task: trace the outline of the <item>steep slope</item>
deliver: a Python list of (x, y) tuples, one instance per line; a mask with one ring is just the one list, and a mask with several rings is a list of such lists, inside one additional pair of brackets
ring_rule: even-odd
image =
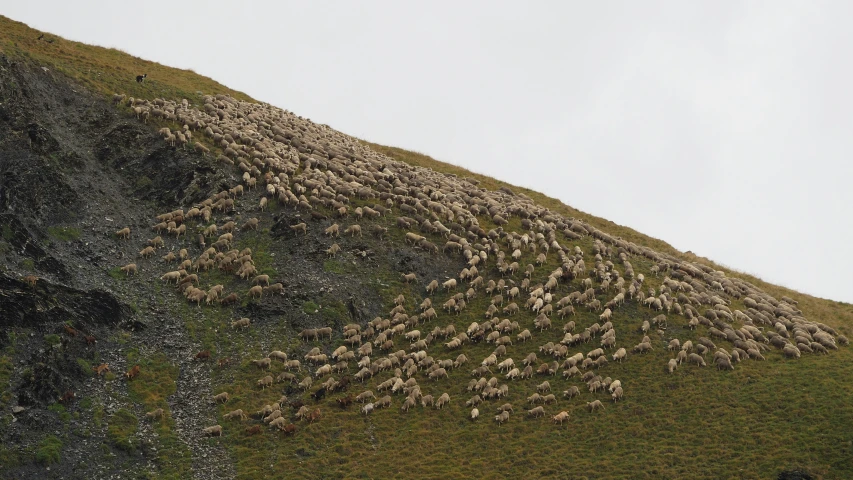
[[(25, 26), (0, 18), (0, 153), (0, 214), (3, 218), (0, 287), (1, 476), (12, 478), (87, 478), (153, 476), (172, 478), (260, 478), (272, 474), (294, 476), (448, 477), (569, 476), (765, 477), (796, 469), (831, 478), (849, 477), (853, 414), (846, 401), (853, 389), (841, 380), (851, 373), (851, 349), (840, 346), (853, 318), (850, 306), (802, 296), (676, 252), (664, 243), (571, 209), (553, 200), (404, 151), (364, 143), (251, 99), (193, 74), (151, 64), (144, 67), (155, 81), (139, 86), (120, 65), (133, 65), (129, 56), (52, 37), (50, 44)], [(505, 383), (507, 392), (481, 401), (479, 419), (470, 421), (471, 372), (494, 352), (520, 366), (530, 352), (555, 373), (510, 380), (491, 367), (497, 385), (475, 387), (482, 396)], [(402, 413), (407, 394), (378, 391), (397, 375), (414, 379), (424, 396), (448, 393), (451, 400), (441, 410), (419, 404)], [(671, 339), (715, 344), (704, 357), (710, 368), (682, 365), (672, 375), (666, 372)], [(565, 359), (577, 353), (586, 358), (609, 336), (600, 331), (608, 302), (616, 345), (605, 352), (608, 363), (573, 372)], [(221, 416), (238, 408), (250, 414), (282, 399), (281, 410), (293, 434), (268, 427), (257, 416), (229, 421)], [(567, 411), (567, 425), (527, 416), (528, 399), (546, 379), (557, 398), (543, 406), (549, 417)], [(338, 401), (365, 391), (392, 396), (391, 408), (361, 415), (358, 403), (342, 409)], [(754, 346), (766, 360), (746, 359), (725, 370), (714, 370), (714, 347), (733, 353), (737, 345)], [(608, 392), (592, 392), (580, 376), (588, 372), (622, 382), (625, 397), (614, 404)], [(159, 277), (174, 270), (184, 248), (196, 286), (177, 290)], [(364, 350), (342, 365), (328, 358), (344, 344), (354, 351), (371, 344), (366, 374), (356, 365)], [(274, 358), (268, 371), (251, 363), (279, 350), (304, 364), (292, 372)], [(156, 130), (192, 133), (186, 147), (169, 145)], [(502, 426), (493, 420), (497, 406), (511, 402), (515, 411)], [(150, 257), (139, 256), (148, 241), (160, 233), (165, 244)], [(441, 308), (457, 292), (467, 304), (458, 313)], [(446, 362), (447, 378), (429, 379), (430, 363)], [(487, 336), (498, 330), (511, 341), (501, 353)], [(452, 278), (459, 287), (428, 292), (428, 283)], [(320, 415), (313, 423), (296, 417), (302, 403)], [(202, 428), (222, 424), (224, 436), (204, 439)], [(528, 297), (541, 299), (546, 314), (523, 308)], [(560, 319), (563, 297), (573, 299), (574, 313)], [(251, 297), (253, 283), (282, 284)], [(802, 347), (788, 360), (775, 344)], [(604, 402), (604, 410), (590, 414), (584, 406), (595, 399)], [(436, 318), (420, 313), (425, 298), (431, 298)], [(467, 330), (469, 340), (455, 348), (446, 344)], [(631, 352), (648, 335), (652, 352)], [(624, 363), (612, 361), (619, 346), (630, 351)], [(493, 302), (500, 306), (493, 323), (484, 316)], [(94, 375), (91, 368), (108, 363), (112, 374)], [(661, 315), (667, 320), (644, 332), (643, 325)], [(571, 320), (577, 337), (566, 336), (560, 327)], [(115, 107), (104, 92), (126, 93)], [(330, 337), (312, 336), (312, 329), (331, 327)], [(136, 263), (137, 275), (126, 275), (119, 266)], [(229, 392), (226, 404), (213, 403), (213, 394)], [(163, 408), (163, 418), (149, 420), (144, 413)], [(270, 389), (256, 385), (267, 374), (274, 379)], [(231, 327), (239, 318), (250, 318), (249, 328)], [(233, 305), (218, 302), (232, 292), (239, 298)], [(317, 372), (326, 363), (339, 369), (330, 375)], [(127, 241), (114, 234), (126, 226), (132, 231)], [(133, 380), (123, 377), (136, 364), (141, 370)], [(580, 387), (577, 398), (562, 398), (571, 387)], [(102, 75), (80, 74), (96, 63)], [(219, 236), (234, 221), (233, 238)], [(501, 310), (514, 300), (521, 312)], [(451, 367), (461, 352), (468, 364)], [(357, 224), (362, 235), (343, 233)], [(325, 234), (339, 224), (340, 237)], [(221, 284), (219, 300), (209, 293)]]

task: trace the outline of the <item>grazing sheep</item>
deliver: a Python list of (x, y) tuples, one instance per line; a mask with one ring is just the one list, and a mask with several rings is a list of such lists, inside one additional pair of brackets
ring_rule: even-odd
[(325, 235), (339, 237), (339, 225), (337, 224), (333, 224), (333, 225), (329, 227), (324, 230)]
[(250, 326), (250, 319), (246, 318), (242, 318), (240, 319), (235, 321), (231, 323), (231, 327), (236, 329), (237, 328), (245, 328)]
[(614, 389), (614, 390), (611, 395), (612, 398), (614, 402), (615, 402), (621, 399), (623, 395), (623, 390), (621, 386)]
[(269, 386), (273, 385), (274, 380), (272, 376), (268, 375), (260, 379), (256, 382), (256, 385), (262, 388), (262, 390)]
[(124, 228), (115, 232), (116, 236), (122, 239), (129, 239), (131, 234), (131, 230), (128, 226)]
[(668, 362), (667, 368), (669, 373), (674, 373), (678, 366), (678, 362), (675, 358), (671, 358)]
[(222, 430), (223, 432), (222, 426), (218, 425), (213, 426), (202, 429), (202, 433), (207, 436), (222, 436)]
[(154, 410), (146, 413), (146, 417), (150, 420), (154, 420), (161, 419), (164, 417), (164, 411), (162, 408), (158, 408)]
[(435, 403), (435, 408), (440, 409), (446, 404), (450, 402), (450, 398), (449, 394), (445, 392), (439, 398)]
[(575, 397), (579, 395), (580, 391), (578, 387), (576, 386), (571, 386), (569, 389), (563, 392), (563, 396), (566, 398), (570, 399)]
[(356, 396), (355, 400), (363, 404), (366, 400), (371, 399), (375, 399), (375, 396), (372, 391), (368, 390)]
[(372, 403), (368, 403), (361, 408), (361, 413), (365, 414), (366, 415), (372, 413), (374, 410), (374, 404)]
[(271, 359), (269, 358), (262, 358), (264, 359), (255, 360), (251, 360), (251, 364), (252, 363), (256, 366), (261, 369), (269, 369), (271, 364)]
[(137, 272), (137, 266), (135, 263), (131, 263), (124, 266), (120, 267), (120, 270), (126, 273), (126, 275), (134, 274), (134, 276)]
[(223, 415), (223, 418), (228, 419), (232, 419), (237, 418), (243, 421), (247, 420), (247, 416), (242, 409), (238, 409)]
[(509, 419), (510, 413), (509, 411), (504, 411), (494, 417), (495, 421), (500, 425), (505, 422)]
[(782, 349), (783, 355), (789, 358), (800, 358), (801, 354), (800, 350), (795, 346), (790, 344), (786, 344)]
[(527, 411), (528, 416), (531, 416), (535, 418), (546, 415), (544, 409), (541, 405)]
[(593, 402), (589, 402), (586, 404), (590, 411), (592, 412), (598, 409), (604, 409), (602, 402), (599, 400), (594, 400)]
[(702, 367), (706, 366), (706, 363), (704, 359), (699, 355), (695, 353), (690, 353), (687, 358), (688, 362), (697, 364), (697, 366), (702, 366)]
[(291, 230), (295, 232), (299, 232), (299, 231), (303, 232), (304, 235), (307, 235), (307, 227), (306, 223), (302, 222), (295, 225), (290, 226)]
[(566, 411), (562, 411), (556, 415), (552, 417), (552, 421), (555, 423), (560, 423), (558, 424), (562, 425), (563, 421), (567, 421), (569, 416), (568, 412)]
[(476, 420), (479, 416), (479, 411), (477, 408), (473, 408), (470, 415), (471, 420)]

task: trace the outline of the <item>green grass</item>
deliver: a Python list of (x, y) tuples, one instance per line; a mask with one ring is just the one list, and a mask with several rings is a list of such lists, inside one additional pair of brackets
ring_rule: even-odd
[(125, 272), (121, 271), (121, 267), (114, 267), (107, 272), (110, 277), (116, 280), (124, 280), (127, 278), (127, 274)]
[(12, 353), (13, 353), (12, 347), (7, 347), (3, 355), (0, 355), (0, 408), (1, 408), (9, 403), (12, 397), (12, 393), (10, 389), (10, 381), (13, 371)]
[(312, 315), (316, 313), (319, 309), (318, 305), (315, 302), (311, 301), (307, 301), (303, 303), (302, 308), (303, 312), (309, 315)]
[[(186, 98), (193, 102), (201, 101), (197, 92), (208, 94), (228, 94), (236, 98), (251, 101), (250, 97), (242, 93), (228, 88), (208, 78), (191, 71), (168, 67), (130, 55), (117, 49), (109, 49), (67, 40), (54, 35), (46, 34), (52, 42), (37, 39), (42, 32), (0, 15), (0, 51), (10, 56), (25, 57), (50, 66), (53, 71), (64, 74), (90, 89), (104, 94), (123, 93), (129, 96), (150, 98), (161, 97), (177, 99)], [(148, 77), (144, 83), (138, 84), (134, 78), (141, 73), (147, 73)]]
[(108, 421), (107, 437), (111, 444), (120, 449), (130, 452), (135, 451), (138, 446), (138, 441), (135, 437), (138, 427), (138, 419), (133, 413), (126, 409), (122, 408), (115, 412)]
[(59, 462), (63, 445), (62, 441), (57, 437), (53, 435), (49, 435), (40, 442), (35, 454), (36, 461), (42, 464), (47, 465)]
[(77, 358), (76, 360), (79, 367), (84, 376), (93, 376), (94, 374), (93, 368), (90, 362), (82, 358)]
[(45, 343), (53, 347), (55, 347), (61, 344), (61, 339), (59, 335), (55, 334), (49, 334), (44, 336)]
[(71, 419), (71, 415), (62, 404), (55, 403), (48, 407), (49, 411), (56, 413), (63, 422), (64, 423), (68, 423)]
[(164, 355), (158, 354), (152, 357), (140, 357), (134, 349), (127, 354), (128, 363), (140, 364), (140, 373), (133, 381), (128, 383), (128, 392), (131, 400), (142, 405), (146, 411), (151, 411), (161, 407), (164, 411), (164, 419), (152, 420), (154, 430), (157, 434), (156, 440), (157, 452), (156, 462), (158, 467), (157, 475), (161, 478), (178, 479), (191, 477), (191, 455), (188, 447), (179, 439), (174, 431), (175, 423), (165, 399), (175, 393), (178, 368), (170, 363)]
[(103, 425), (105, 412), (103, 407), (104, 406), (98, 403), (93, 406), (92, 410), (92, 414), (94, 425), (99, 428)]
[(12, 229), (9, 225), (3, 225), (0, 229), (0, 234), (2, 234), (2, 238), (6, 241), (10, 241), (14, 237), (14, 233)]
[(80, 237), (81, 233), (80, 228), (70, 227), (63, 227), (55, 226), (48, 228), (48, 234), (53, 238), (62, 241), (71, 241), (76, 240)]

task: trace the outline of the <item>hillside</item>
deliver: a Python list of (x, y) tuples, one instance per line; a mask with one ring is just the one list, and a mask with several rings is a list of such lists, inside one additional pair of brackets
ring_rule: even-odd
[[(128, 56), (122, 52), (67, 41), (0, 16), (0, 430), (0, 478), (355, 478), (646, 478), (851, 478), (853, 441), (853, 387), (844, 381), (853, 371), (853, 355), (846, 341), (853, 331), (853, 306), (789, 291), (674, 249), (664, 242), (566, 206), (556, 200), (412, 152), (364, 142), (228, 89), (208, 78)], [(497, 409), (508, 402), (513, 410), (506, 421), (496, 422)], [(668, 363), (680, 353), (694, 355), (668, 373)], [(204, 436), (203, 429), (220, 424), (222, 436)], [(368, 390), (375, 398), (347, 403)], [(587, 404), (599, 400), (604, 407), (591, 413)], [(450, 398), (440, 410), (435, 404), (445, 392)], [(142, 70), (150, 77), (142, 84), (133, 79)], [(540, 405), (544, 416), (527, 414)]]

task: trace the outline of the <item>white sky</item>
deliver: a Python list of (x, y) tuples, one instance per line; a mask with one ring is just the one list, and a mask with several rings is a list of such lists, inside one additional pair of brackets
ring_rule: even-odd
[(853, 302), (853, 254), (853, 192), (853, 93), (853, 28), (853, 2), (786, 1), (502, 2), (490, 1), (360, 2), (164, 2), (0, 0), (0, 14), (70, 39), (110, 47), (171, 66), (191, 68), (237, 90), (360, 138), (419, 151), (445, 161), (553, 196), (578, 209), (608, 219), (772, 282), (831, 299)]

